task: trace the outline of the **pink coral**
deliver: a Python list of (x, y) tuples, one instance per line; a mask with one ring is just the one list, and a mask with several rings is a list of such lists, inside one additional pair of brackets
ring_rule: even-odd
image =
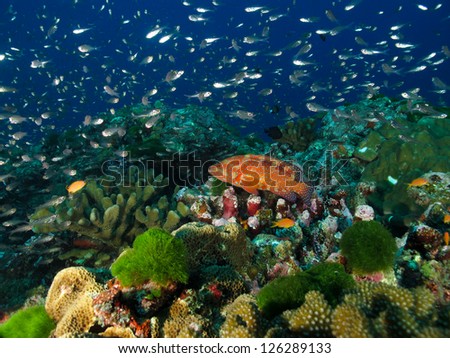
[(354, 218), (355, 221), (370, 221), (374, 219), (375, 215), (374, 209), (371, 206), (367, 205), (360, 205), (356, 207)]
[(254, 216), (260, 210), (261, 206), (261, 197), (256, 195), (250, 195), (247, 200), (247, 214), (250, 216)]
[(229, 219), (237, 216), (238, 214), (238, 199), (233, 188), (234, 187), (228, 187), (223, 193), (223, 213), (222, 217), (225, 219)]
[(254, 216), (250, 216), (247, 220), (247, 223), (248, 227), (253, 234), (257, 234), (260, 232), (261, 228), (261, 226), (258, 217)]

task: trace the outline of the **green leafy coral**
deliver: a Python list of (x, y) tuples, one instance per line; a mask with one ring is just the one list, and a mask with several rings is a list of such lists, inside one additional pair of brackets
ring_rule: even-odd
[(5, 338), (45, 338), (49, 337), (51, 332), (56, 326), (55, 322), (47, 314), (44, 306), (33, 306), (18, 311), (11, 316), (7, 321), (0, 326), (0, 337)]
[(150, 279), (158, 284), (165, 285), (173, 281), (186, 283), (188, 279), (187, 251), (183, 241), (158, 228), (153, 228), (136, 237), (133, 247), (124, 251), (111, 266), (111, 273), (118, 278), (122, 285), (127, 286), (134, 286), (139, 285)]
[(340, 242), (340, 246), (342, 253), (346, 258), (349, 266), (354, 273), (363, 274), (385, 271), (393, 266), (397, 247), (394, 239), (392, 235), (381, 223), (374, 221), (361, 221), (355, 223), (344, 231), (343, 235)]
[(257, 296), (257, 302), (259, 307), (267, 316), (272, 317), (279, 314), (285, 310), (297, 308), (305, 302), (305, 297), (308, 292), (314, 290), (321, 292), (330, 303), (336, 304), (339, 297), (345, 289), (354, 287), (355, 283), (352, 277), (346, 273), (342, 265), (335, 263), (320, 263), (306, 271), (290, 276), (281, 277), (274, 280), (269, 283), (261, 289)]

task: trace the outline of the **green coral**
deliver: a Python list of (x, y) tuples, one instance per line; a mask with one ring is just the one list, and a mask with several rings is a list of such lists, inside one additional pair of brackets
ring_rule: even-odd
[(33, 306), (18, 311), (11, 316), (7, 321), (0, 326), (0, 337), (5, 338), (45, 338), (49, 337), (51, 332), (56, 326), (55, 322), (47, 314), (44, 306)]
[(123, 286), (133, 286), (140, 285), (149, 279), (161, 285), (165, 285), (173, 281), (186, 283), (188, 279), (187, 251), (183, 241), (158, 228), (152, 228), (137, 237), (133, 244), (133, 248), (125, 250), (111, 266), (111, 271), (113, 275), (117, 277)]
[(144, 171), (136, 166), (131, 166), (115, 183), (113, 176), (103, 177), (95, 181), (88, 181), (85, 187), (59, 203), (53, 205), (38, 207), (35, 213), (31, 215), (31, 222), (34, 232), (38, 233), (55, 232), (67, 230), (89, 238), (96, 246), (105, 248), (114, 251), (132, 242), (135, 237), (151, 227), (162, 227), (168, 230), (173, 230), (179, 225), (182, 215), (171, 209), (171, 201), (163, 194), (173, 194), (168, 185), (168, 179), (161, 174), (155, 177), (152, 170)]
[(340, 243), (341, 252), (346, 258), (349, 266), (354, 273), (363, 274), (385, 271), (393, 266), (397, 247), (394, 239), (392, 235), (381, 223), (374, 221), (360, 221), (355, 223), (344, 231)]
[(352, 277), (346, 273), (343, 266), (337, 263), (330, 263), (326, 262), (317, 265), (306, 271), (290, 276), (281, 277), (274, 280), (269, 283), (261, 289), (257, 296), (257, 302), (259, 307), (267, 316), (271, 317), (277, 315), (286, 310), (296, 308), (302, 305), (305, 301), (305, 295), (310, 291), (315, 290), (321, 292), (330, 303), (336, 304), (339, 297), (345, 289), (353, 288), (355, 283)]

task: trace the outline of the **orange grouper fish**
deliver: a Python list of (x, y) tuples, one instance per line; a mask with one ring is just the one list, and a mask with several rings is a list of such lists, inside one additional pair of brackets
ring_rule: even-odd
[(230, 157), (215, 165), (210, 166), (208, 170), (209, 174), (220, 180), (242, 188), (252, 194), (257, 195), (259, 190), (266, 190), (284, 198), (291, 202), (295, 202), (298, 198), (302, 199), (303, 203), (309, 205), (313, 187), (302, 181), (302, 172), (300, 168), (294, 165), (273, 158), (269, 156), (248, 154)]

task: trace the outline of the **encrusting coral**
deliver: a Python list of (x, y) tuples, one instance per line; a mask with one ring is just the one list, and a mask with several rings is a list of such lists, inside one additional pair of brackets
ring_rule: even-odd
[(241, 273), (244, 272), (246, 267), (249, 263), (252, 255), (251, 244), (247, 237), (243, 228), (238, 223), (228, 223), (219, 227), (199, 222), (190, 222), (171, 233), (176, 237), (183, 239), (189, 253), (188, 258), (190, 270), (197, 270), (202, 266), (206, 266), (224, 263), (228, 263), (237, 271)]
[(206, 322), (201, 316), (192, 312), (185, 301), (180, 299), (174, 301), (169, 310), (169, 315), (164, 324), (162, 329), (165, 338), (204, 338), (208, 336), (204, 326)]
[(60, 271), (54, 278), (47, 295), (45, 304), (45, 308), (49, 316), (58, 323), (52, 335), (55, 337), (72, 337), (89, 331), (94, 322), (93, 296), (101, 291), (102, 287), (95, 280), (94, 276), (82, 267), (70, 267)]
[(116, 249), (133, 241), (135, 237), (151, 227), (162, 227), (167, 230), (174, 230), (189, 212), (179, 205), (181, 213), (174, 207), (171, 211), (170, 203), (165, 193), (169, 191), (168, 180), (161, 175), (154, 177), (150, 169), (145, 175), (134, 167), (129, 167), (127, 181), (116, 184), (105, 179), (98, 181), (88, 181), (85, 187), (60, 203), (54, 206), (39, 208), (31, 217), (31, 223), (35, 232), (39, 233), (69, 230), (91, 239), (93, 244), (112, 249)]

